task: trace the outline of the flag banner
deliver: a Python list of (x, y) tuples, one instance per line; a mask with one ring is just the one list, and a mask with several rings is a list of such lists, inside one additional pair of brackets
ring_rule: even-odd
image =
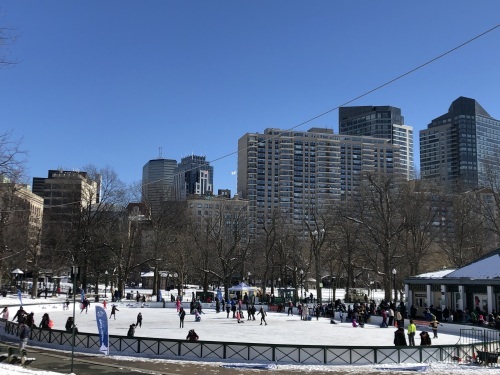
[(163, 301), (162, 294), (161, 290), (159, 288), (158, 293), (158, 297), (159, 295), (158, 301), (161, 302)]
[(85, 293), (83, 287), (81, 290), (81, 300), (82, 304), (85, 298)]
[(107, 315), (103, 307), (99, 306), (95, 306), (96, 314), (96, 319), (99, 337), (100, 343), (100, 347), (99, 351), (105, 354), (105, 355), (109, 355), (109, 339), (108, 322)]
[(20, 289), (17, 289), (17, 295), (20, 302), (21, 307), (23, 305), (22, 302), (22, 297)]
[(217, 299), (220, 301), (222, 301), (222, 292), (220, 288), (217, 290)]

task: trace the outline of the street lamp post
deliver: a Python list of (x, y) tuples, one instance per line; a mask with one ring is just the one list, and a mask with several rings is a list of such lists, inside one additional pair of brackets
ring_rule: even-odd
[(74, 266), (72, 267), (73, 275), (73, 326), (71, 327), (72, 331), (72, 342), (71, 363), (71, 368), (70, 372), (73, 373), (74, 363), (74, 358), (75, 336), (75, 330), (76, 326), (75, 322), (76, 296), (76, 285), (77, 285), (76, 281), (79, 270), (79, 267)]
[(249, 272), (247, 273), (248, 277), (248, 284), (250, 287), (251, 284), (251, 280), (250, 282), (251, 278), (250, 280), (251, 276), (251, 272)]
[(279, 276), (278, 281), (278, 295), (280, 298), (281, 294), (280, 294), (281, 292), (281, 279)]
[(321, 257), (320, 253), (325, 234), (325, 229), (323, 228), (319, 230), (320, 231), (315, 230), (311, 233), (311, 237), (313, 245), (313, 250), (315, 257), (316, 285), (317, 299), (317, 303), (321, 305), (322, 303), (322, 288), (321, 269), (320, 260), (321, 262)]
[(105, 274), (105, 289), (104, 298), (107, 298), (107, 294), (108, 280), (108, 272), (106, 269)]
[(301, 282), (301, 294), (299, 300), (302, 301), (303, 295), (303, 280), (304, 270), (302, 269), (300, 270)]
[(395, 268), (392, 270), (393, 280), (394, 297), (394, 302), (398, 301), (397, 300), (396, 282), (396, 274), (397, 272)]

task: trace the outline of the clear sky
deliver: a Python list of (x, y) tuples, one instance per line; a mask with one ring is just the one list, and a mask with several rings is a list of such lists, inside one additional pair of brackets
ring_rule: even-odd
[[(500, 0), (355, 1), (303, 1), (288, 0), (266, 1), (201, 1), (119, 0), (52, 1), (1, 0), (0, 5), (0, 27), (10, 28), (17, 39), (10, 47), (9, 58), (19, 61), (15, 66), (0, 69), (0, 131), (13, 130), (15, 138), (23, 138), (22, 146), (28, 153), (28, 177), (44, 177), (49, 169), (79, 169), (88, 164), (113, 167), (125, 183), (140, 182), (144, 163), (158, 157), (161, 146), (163, 158), (177, 159), (192, 154), (205, 155), (214, 167), (214, 188), (236, 189), (236, 178), (230, 173), (238, 168), (236, 154), (221, 158), (236, 151), (238, 139), (248, 132), (262, 132), (269, 127), (288, 129), (342, 104), (418, 66), (500, 23)], [(418, 163), (418, 131), (426, 127), (432, 119), (446, 113), (451, 102), (460, 96), (474, 98), (495, 118), (500, 118), (500, 27), (492, 32), (414, 73), (349, 105), (389, 105), (400, 107), (406, 123), (415, 129), (415, 155)], [(328, 127), (338, 133), (338, 114), (336, 110), (297, 128)]]

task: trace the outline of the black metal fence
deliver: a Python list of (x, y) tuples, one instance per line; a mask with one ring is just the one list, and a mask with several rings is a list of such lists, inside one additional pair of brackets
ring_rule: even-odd
[[(276, 363), (286, 364), (351, 365), (412, 363), (455, 362), (498, 366), (493, 357), (488, 357), (481, 361), (478, 353), (494, 354), (500, 345), (497, 331), (462, 330), (460, 343), (455, 345), (442, 345), (407, 347), (396, 347), (392, 346), (372, 347), (299, 345), (202, 341), (192, 342), (179, 340), (139, 337), (129, 338), (110, 334), (110, 354), (147, 357), (153, 358), (216, 361)], [(31, 343), (41, 346), (68, 350), (72, 345), (72, 336), (71, 332), (33, 328), (31, 332)], [(74, 346), (76, 351), (99, 353), (99, 339), (98, 334), (76, 333)], [(6, 335), (17, 336), (18, 327), (16, 323), (0, 320), (0, 324), (4, 326)]]
[(472, 346), (472, 351), (466, 353), (462, 353), (464, 361), (490, 366), (498, 366), (498, 358), (500, 354), (500, 331), (487, 329), (469, 328), (471, 329), (460, 329), (460, 343)]

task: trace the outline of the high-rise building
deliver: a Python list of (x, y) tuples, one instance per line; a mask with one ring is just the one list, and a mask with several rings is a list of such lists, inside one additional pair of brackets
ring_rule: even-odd
[(142, 201), (149, 204), (153, 211), (160, 206), (162, 202), (175, 200), (174, 183), (174, 177), (177, 166), (177, 160), (160, 158), (148, 161), (144, 166), (142, 176)]
[[(2, 245), (6, 248), (0, 249), (5, 252), (9, 249), (18, 251), (23, 248), (27, 253), (9, 259), (6, 264), (11, 261), (19, 261), (19, 257), (24, 257), (31, 261), (31, 257), (40, 251), (40, 234), (42, 229), (43, 207), (43, 198), (30, 191), (28, 185), (15, 184), (5, 180), (0, 182), (0, 209), (2, 212), (2, 221), (0, 224), (0, 238)], [(2, 259), (5, 263), (7, 255), (0, 252), (0, 254), (6, 257)]]
[(101, 176), (97, 175), (91, 179), (87, 172), (55, 170), (48, 170), (48, 178), (33, 177), (33, 193), (43, 198), (44, 209), (43, 212), (43, 248), (48, 249), (53, 248), (54, 238), (57, 238), (64, 232), (68, 233), (76, 229), (75, 221), (81, 220), (81, 214), (84, 210), (89, 209), (95, 204), (100, 202)]
[(371, 136), (369, 137), (388, 139), (392, 144), (400, 146), (400, 159), (401, 167), (406, 170), (407, 179), (410, 180), (415, 178), (413, 146), (413, 127), (404, 124), (404, 118), (401, 114), (401, 109), (396, 107), (388, 106), (355, 106), (351, 107), (339, 107), (339, 134), (344, 135)]
[(464, 190), (487, 186), (487, 171), (492, 166), (497, 166), (500, 159), (498, 144), (500, 144), (500, 121), (491, 117), (475, 99), (460, 97), (451, 103), (447, 113), (432, 120), (427, 129), (420, 131), (420, 170), (422, 178), (433, 180), (440, 184), (452, 189)]
[(91, 205), (100, 201), (101, 176), (98, 175), (93, 179), (89, 177), (87, 172), (55, 170), (48, 170), (48, 178), (40, 177), (34, 177), (32, 191), (36, 194), (44, 199), (44, 208), (51, 208), (59, 207), (63, 212), (73, 204), (80, 204), (83, 206)]
[(200, 195), (213, 194), (213, 166), (210, 166), (208, 161), (206, 161), (205, 156), (190, 155), (181, 159), (181, 161), (178, 165), (174, 177), (174, 181), (176, 196), (178, 200), (185, 200), (190, 195)]
[(404, 173), (398, 163), (399, 157), (399, 147), (391, 144), (388, 140), (375, 138), (343, 135), (335, 135), (331, 129), (313, 128), (308, 131), (290, 131), (275, 129), (265, 129), (264, 133), (247, 133), (238, 140), (238, 178), (237, 189), (249, 203), (250, 214), (254, 216), (254, 222), (258, 225), (267, 225), (270, 221), (274, 210), (278, 208), (289, 218), (290, 224), (302, 226), (304, 221), (333, 200), (343, 200), (352, 194), (361, 183), (363, 172)]

